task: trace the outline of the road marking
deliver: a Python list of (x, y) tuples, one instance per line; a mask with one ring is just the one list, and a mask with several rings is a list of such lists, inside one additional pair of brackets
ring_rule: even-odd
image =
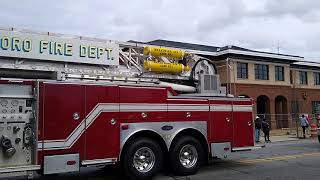
[(291, 155), (282, 156), (278, 156), (266, 158), (257, 159), (253, 159), (238, 161), (241, 163), (245, 163), (249, 164), (258, 163), (267, 162), (276, 161), (287, 160), (301, 158), (311, 156), (320, 156), (320, 152), (315, 152), (311, 153), (307, 153)]

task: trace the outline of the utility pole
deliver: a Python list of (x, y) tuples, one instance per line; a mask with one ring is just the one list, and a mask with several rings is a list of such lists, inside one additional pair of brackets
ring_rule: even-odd
[(277, 46), (277, 52), (279, 55), (280, 51), (280, 43), (278, 39)]

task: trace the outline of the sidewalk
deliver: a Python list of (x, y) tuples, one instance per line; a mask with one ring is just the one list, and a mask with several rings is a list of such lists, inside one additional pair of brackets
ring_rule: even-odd
[[(292, 141), (301, 140), (295, 135), (273, 135), (275, 136), (270, 136), (271, 143), (272, 142), (279, 142), (288, 141)], [(264, 141), (264, 137), (262, 137), (263, 142)]]
[[(270, 132), (270, 138), (271, 142), (276, 142), (291, 141), (295, 141), (303, 139), (297, 137), (297, 132), (295, 128), (283, 128), (281, 129), (275, 129), (271, 131)], [(266, 143), (264, 141), (264, 135), (265, 134), (261, 133), (260, 140), (261, 141), (260, 144), (262, 143)], [(307, 133), (307, 138), (305, 139), (311, 139), (310, 135), (311, 135), (309, 130), (307, 130), (306, 135)], [(300, 131), (298, 131), (299, 137), (302, 137), (302, 130)]]
[[(264, 140), (264, 135), (262, 132), (260, 135), (260, 142), (256, 143), (255, 142), (255, 146), (260, 147), (266, 147), (267, 144), (270, 144), (279, 142), (294, 141), (309, 140), (318, 141), (318, 137), (314, 138), (311, 138), (311, 136), (310, 131), (307, 131), (306, 134), (306, 139), (303, 139), (302, 136), (302, 131), (298, 131), (299, 138), (298, 136), (297, 138), (297, 132), (296, 130), (288, 129), (275, 129), (277, 130), (272, 130), (270, 133), (270, 139), (271, 143), (266, 143)], [(298, 141), (297, 143), (299, 143)]]
[(280, 142), (295, 141), (301, 140), (302, 139), (295, 137), (297, 136), (289, 135), (272, 135), (274, 136), (270, 136), (270, 141), (272, 142), (266, 143), (264, 140), (264, 136), (261, 136), (260, 138), (260, 142), (256, 143), (255, 144), (256, 147), (260, 147), (263, 148), (267, 146), (269, 144)]
[[(295, 135), (272, 135), (274, 136), (270, 136), (271, 143), (277, 142), (294, 141), (298, 141), (303, 139), (300, 136), (299, 138)], [(267, 144), (264, 140), (264, 136), (261, 136), (260, 138), (260, 142), (255, 144), (260, 145)], [(317, 138), (312, 138), (309, 136), (307, 136), (306, 139), (313, 140), (317, 140)]]

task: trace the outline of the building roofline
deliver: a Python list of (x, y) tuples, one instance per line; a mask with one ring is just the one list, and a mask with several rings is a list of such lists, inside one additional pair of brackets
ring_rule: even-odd
[[(211, 56), (215, 57), (228, 54), (234, 54), (252, 56), (262, 57), (266, 58), (279, 59), (283, 60), (296, 62), (297, 61), (302, 61), (304, 58), (300, 56), (283, 54), (279, 54), (275, 53), (259, 51), (252, 50), (236, 46), (226, 46), (220, 47), (204, 45), (190, 43), (186, 43), (174, 41), (164, 40), (159, 39), (157, 40), (147, 42), (129, 41), (130, 42), (136, 43), (142, 45), (147, 45), (165, 47), (178, 48), (195, 54)], [(203, 49), (201, 48), (204, 47)], [(208, 50), (203, 50), (206, 49)]]
[(242, 50), (240, 50), (228, 49), (215, 52), (209, 51), (205, 51), (190, 49), (178, 47), (166, 46), (152, 44), (139, 42), (133, 42), (141, 45), (147, 45), (163, 47), (167, 47), (178, 48), (186, 51), (192, 53), (201, 55), (205, 55), (215, 57), (228, 54), (237, 54), (242, 55), (253, 56), (278, 59), (293, 61), (300, 61), (304, 59), (303, 57), (290, 55), (278, 54), (265, 52), (246, 50), (248, 51)]
[(279, 59), (295, 61), (300, 61), (304, 59), (303, 57), (297, 56), (293, 56), (280, 54), (268, 53), (256, 51), (245, 51), (229, 49), (223, 51), (217, 52), (217, 56), (227, 54), (237, 54), (241, 55), (254, 56), (270, 58)]
[(320, 64), (319, 62), (305, 61), (300, 61), (298, 62), (293, 63), (290, 65), (292, 68), (303, 69), (319, 70), (320, 70)]

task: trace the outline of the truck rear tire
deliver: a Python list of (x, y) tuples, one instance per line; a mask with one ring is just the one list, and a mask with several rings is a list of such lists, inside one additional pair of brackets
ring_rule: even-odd
[(181, 137), (175, 142), (170, 150), (169, 155), (170, 153), (170, 158), (171, 168), (174, 174), (179, 175), (190, 175), (194, 174), (198, 171), (205, 161), (204, 160), (205, 156), (204, 150), (200, 142), (195, 138), (191, 136), (184, 136), (186, 137)]
[(163, 154), (162, 149), (158, 143), (153, 140), (146, 138), (138, 138), (129, 144), (127, 148), (121, 153), (124, 153), (122, 160), (121, 158), (123, 168), (127, 176), (131, 179), (149, 179), (153, 177), (162, 167), (163, 163)]

